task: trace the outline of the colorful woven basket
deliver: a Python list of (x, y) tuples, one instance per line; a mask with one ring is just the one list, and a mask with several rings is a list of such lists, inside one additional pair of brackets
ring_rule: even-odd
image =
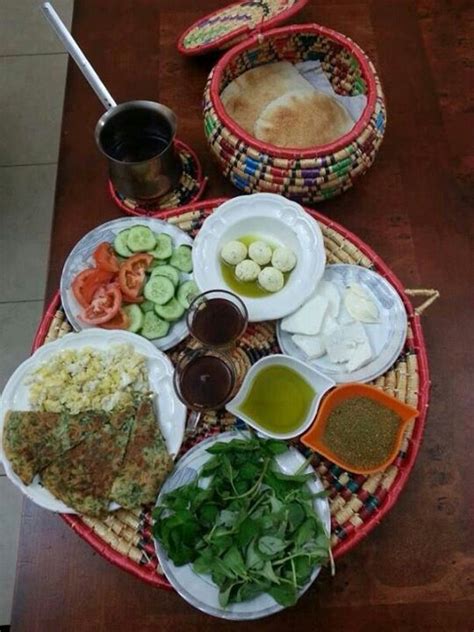
[[(355, 179), (365, 173), (373, 162), (384, 135), (386, 115), (383, 91), (373, 65), (360, 48), (346, 36), (315, 24), (307, 24), (274, 29), (264, 34), (258, 34), (234, 47), (224, 55), (211, 72), (204, 93), (204, 129), (211, 149), (224, 173), (238, 189), (248, 192), (262, 191), (278, 193), (300, 202), (309, 204), (333, 197), (352, 187)], [(284, 149), (262, 142), (251, 136), (235, 123), (226, 112), (219, 96), (226, 85), (247, 70), (267, 63), (284, 60), (294, 63), (309, 60), (319, 60), (336, 93), (346, 96), (367, 95), (367, 104), (362, 115), (351, 131), (333, 143), (305, 150)]]
[(177, 44), (179, 51), (185, 55), (197, 55), (206, 53), (212, 50), (224, 50), (246, 38), (253, 32), (263, 32), (285, 21), (302, 9), (308, 0), (243, 0), (226, 6), (202, 18), (190, 26), (180, 37)]
[[(400, 282), (378, 256), (366, 245), (346, 229), (314, 211), (308, 211), (320, 224), (323, 233), (328, 263), (352, 263), (376, 270), (391, 282), (402, 298), (407, 311), (409, 323), (405, 347), (401, 355), (388, 372), (376, 380), (375, 385), (386, 392), (415, 407), (420, 411), (418, 419), (408, 427), (401, 450), (396, 459), (386, 470), (369, 476), (354, 475), (315, 455), (312, 462), (329, 494), (332, 520), (331, 540), (334, 556), (339, 557), (351, 549), (375, 527), (394, 504), (406, 482), (420, 446), (428, 404), (429, 390), (428, 367), (419, 314), (438, 296), (434, 290), (416, 290), (412, 292), (428, 298), (420, 308), (414, 309)], [(155, 586), (170, 588), (158, 565), (151, 535), (151, 508), (142, 508), (135, 511), (119, 510), (111, 514), (103, 521), (83, 516), (63, 515), (64, 520), (97, 551), (110, 561)], [(263, 356), (279, 352), (273, 322), (251, 324), (235, 351), (235, 358), (242, 371)], [(224, 199), (213, 199), (159, 215), (193, 235), (197, 233), (203, 221)], [(71, 331), (71, 327), (65, 318), (58, 293), (46, 311), (34, 341), (33, 350)], [(227, 430), (240, 422), (224, 411), (206, 414), (194, 435), (189, 436), (181, 451), (183, 453), (196, 442), (212, 434)], [(189, 338), (169, 354), (173, 361), (184, 348), (194, 343)]]

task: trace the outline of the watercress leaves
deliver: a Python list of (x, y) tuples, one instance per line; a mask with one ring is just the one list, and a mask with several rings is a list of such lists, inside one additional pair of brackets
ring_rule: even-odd
[(249, 439), (235, 439), (229, 442), (217, 442), (207, 449), (211, 456), (201, 469), (198, 479), (167, 494), (162, 505), (153, 511), (155, 521), (153, 532), (176, 565), (192, 563), (194, 572), (209, 575), (219, 589), (219, 602), (223, 608), (232, 603), (246, 601), (266, 591), (281, 605), (288, 606), (296, 602), (300, 590), (309, 580), (315, 566), (328, 560), (329, 541), (313, 507), (315, 495), (307, 485), (312, 475), (299, 472), (290, 476), (279, 471), (275, 458), (287, 450), (286, 443), (275, 440), (265, 440), (254, 436)]

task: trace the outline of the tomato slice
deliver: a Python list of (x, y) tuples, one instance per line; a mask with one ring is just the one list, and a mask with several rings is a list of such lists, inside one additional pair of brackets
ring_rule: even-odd
[(100, 325), (112, 319), (118, 312), (120, 308), (122, 300), (122, 294), (117, 283), (110, 283), (100, 287), (96, 290), (90, 303), (85, 309), (80, 317), (83, 322), (92, 325)]
[(126, 313), (120, 308), (117, 313), (112, 319), (105, 322), (100, 325), (101, 328), (110, 329), (128, 329), (129, 323), (130, 325), (130, 320)]
[(101, 242), (97, 247), (93, 253), (93, 258), (98, 268), (106, 271), (115, 273), (119, 271), (120, 266), (111, 244), (107, 242)]
[(146, 253), (139, 253), (127, 259), (120, 268), (119, 277), (119, 281), (120, 287), (124, 295), (124, 300), (129, 301), (138, 298), (142, 290), (145, 278), (145, 273), (149, 266), (153, 260), (153, 256)]
[(71, 287), (75, 298), (82, 307), (87, 308), (90, 304), (95, 293), (101, 285), (108, 283), (112, 280), (114, 273), (96, 268), (89, 268), (79, 273), (72, 282)]

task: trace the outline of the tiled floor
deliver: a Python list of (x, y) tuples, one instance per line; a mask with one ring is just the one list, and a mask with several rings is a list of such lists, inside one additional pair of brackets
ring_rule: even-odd
[[(39, 11), (40, 0), (0, 0), (0, 321), (0, 391), (14, 368), (27, 356), (41, 314), (46, 275), (50, 228), (52, 215), (67, 56)], [(22, 498), (6, 477), (0, 465), (0, 626), (9, 624), (17, 551)], [(54, 6), (69, 27), (72, 19), (73, 0), (53, 0)]]

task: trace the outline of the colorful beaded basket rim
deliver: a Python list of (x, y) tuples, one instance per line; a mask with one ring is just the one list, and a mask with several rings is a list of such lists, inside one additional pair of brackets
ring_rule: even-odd
[[(317, 212), (306, 209), (319, 222), (324, 234), (328, 262), (354, 263), (375, 269), (392, 283), (404, 302), (409, 320), (406, 351), (387, 374), (376, 381), (377, 386), (404, 398), (418, 408), (420, 415), (405, 440), (405, 446), (393, 464), (385, 471), (367, 478), (346, 473), (329, 462), (316, 456), (315, 467), (329, 491), (332, 510), (332, 542), (334, 557), (338, 558), (349, 551), (375, 527), (395, 503), (407, 480), (420, 446), (428, 405), (430, 383), (426, 351), (420, 321), (420, 313), (437, 298), (438, 294), (435, 290), (405, 290), (399, 280), (377, 254), (351, 232)], [(154, 586), (170, 589), (168, 582), (162, 575), (154, 553), (149, 512), (138, 509), (132, 512), (121, 510), (110, 515), (104, 522), (78, 515), (61, 515), (67, 524), (106, 559)], [(201, 202), (157, 215), (189, 231), (195, 231), (202, 220), (227, 198), (220, 198)], [(45, 312), (33, 343), (33, 351), (46, 342), (57, 338), (71, 330), (60, 307), (59, 292)], [(408, 293), (429, 298), (419, 308), (414, 309), (408, 297)], [(199, 439), (224, 428), (224, 420), (218, 420), (215, 427), (207, 430)], [(337, 519), (341, 506), (346, 514), (350, 504), (351, 518), (345, 517), (342, 524)], [(262, 324), (253, 339), (264, 336), (272, 327)], [(262, 350), (264, 354), (275, 352), (275, 344)], [(397, 370), (400, 378), (400, 390), (395, 382)], [(193, 445), (194, 441), (185, 443), (184, 451)], [(404, 371), (404, 387), (401, 386)]]
[[(222, 124), (236, 136), (251, 147), (257, 150), (266, 152), (275, 158), (305, 159), (332, 154), (342, 149), (356, 140), (369, 123), (374, 111), (377, 98), (377, 93), (374, 70), (362, 49), (349, 38), (341, 33), (314, 23), (312, 24), (300, 24), (287, 27), (282, 27), (267, 31), (265, 35), (257, 34), (234, 47), (225, 53), (215, 66), (210, 83), (209, 93), (212, 104)], [(252, 136), (238, 125), (227, 113), (220, 98), (220, 88), (222, 77), (227, 66), (239, 55), (250, 47), (260, 43), (264, 40), (285, 35), (290, 36), (294, 33), (303, 34), (322, 35), (340, 44), (354, 56), (359, 64), (364, 78), (367, 84), (367, 104), (360, 118), (350, 131), (333, 142), (313, 148), (305, 149), (284, 149), (259, 140)]]
[(240, 8), (245, 8), (246, 2), (238, 2), (227, 5), (216, 10), (199, 19), (188, 27), (180, 36), (177, 42), (177, 48), (181, 54), (189, 56), (201, 55), (219, 49), (229, 47), (250, 35), (253, 32), (261, 33), (266, 31), (290, 18), (301, 10), (307, 4), (308, 0), (297, 0), (287, 8), (282, 10), (267, 20), (263, 19), (256, 28), (246, 24), (237, 28), (230, 28), (230, 31), (219, 37), (201, 45), (190, 47), (185, 45), (185, 41), (190, 32), (197, 29), (223, 13), (233, 9), (238, 13)]

